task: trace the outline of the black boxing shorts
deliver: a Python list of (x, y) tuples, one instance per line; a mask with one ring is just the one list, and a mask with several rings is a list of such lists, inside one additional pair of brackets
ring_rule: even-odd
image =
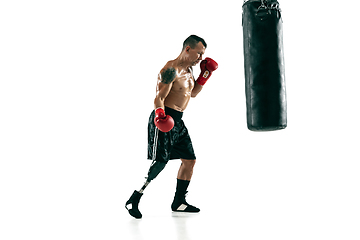
[(182, 119), (183, 113), (175, 110), (171, 108), (165, 107), (165, 114), (171, 116), (174, 120), (175, 124), (172, 130), (168, 132), (161, 132), (155, 125), (154, 121), (155, 115), (155, 111), (152, 112), (149, 118), (148, 129), (148, 158), (149, 160), (165, 162), (175, 159), (183, 159), (192, 160), (196, 159), (190, 136), (186, 127)]

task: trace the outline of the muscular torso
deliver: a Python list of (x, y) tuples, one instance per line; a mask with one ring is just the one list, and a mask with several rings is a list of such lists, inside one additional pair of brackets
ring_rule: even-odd
[(183, 71), (177, 72), (177, 76), (174, 81), (171, 89), (168, 95), (165, 99), (165, 103), (164, 101), (165, 106), (169, 107), (181, 112), (185, 110), (191, 97), (191, 92), (194, 86), (194, 80), (191, 72), (182, 70)]
[[(166, 83), (170, 85), (170, 90), (164, 100), (164, 105), (173, 109), (183, 112), (186, 108), (191, 97), (191, 94), (195, 84), (194, 80), (193, 75), (190, 68), (186, 69), (181, 68), (170, 64), (173, 69), (175, 69), (176, 75), (174, 79), (171, 83)], [(165, 84), (161, 76), (161, 73), (159, 73), (157, 92), (161, 84)], [(170, 67), (168, 63), (166, 67)]]

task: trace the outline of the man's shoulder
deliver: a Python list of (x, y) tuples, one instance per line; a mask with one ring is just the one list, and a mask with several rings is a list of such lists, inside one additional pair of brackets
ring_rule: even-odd
[(170, 61), (168, 61), (165, 65), (160, 71), (159, 75), (158, 76), (159, 80), (163, 83), (168, 84), (174, 81), (177, 75), (177, 71), (174, 66), (174, 60)]
[(176, 69), (175, 62), (175, 60), (172, 60), (168, 61), (162, 69), (161, 71), (166, 70), (170, 68), (172, 68)]
[(161, 72), (160, 74), (161, 78), (161, 82), (167, 84), (168, 84), (174, 81), (177, 75), (177, 74), (176, 70), (172, 67), (168, 67), (170, 68), (164, 68)]
[(161, 82), (164, 83), (168, 84), (174, 81), (176, 81), (179, 70), (178, 66), (176, 65), (176, 61), (174, 60), (169, 60), (161, 70), (159, 74), (159, 79), (161, 79)]

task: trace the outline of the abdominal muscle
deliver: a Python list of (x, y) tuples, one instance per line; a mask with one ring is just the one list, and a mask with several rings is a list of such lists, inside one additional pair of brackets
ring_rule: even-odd
[(171, 91), (166, 98), (164, 102), (164, 105), (175, 110), (182, 112), (185, 110), (191, 97), (191, 93), (185, 92), (175, 92)]

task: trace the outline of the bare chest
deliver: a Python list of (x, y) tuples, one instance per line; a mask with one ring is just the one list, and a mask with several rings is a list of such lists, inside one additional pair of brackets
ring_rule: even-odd
[(173, 84), (173, 89), (171, 90), (182, 92), (191, 92), (194, 87), (194, 81), (193, 77), (191, 73), (181, 73), (180, 75), (179, 73)]

